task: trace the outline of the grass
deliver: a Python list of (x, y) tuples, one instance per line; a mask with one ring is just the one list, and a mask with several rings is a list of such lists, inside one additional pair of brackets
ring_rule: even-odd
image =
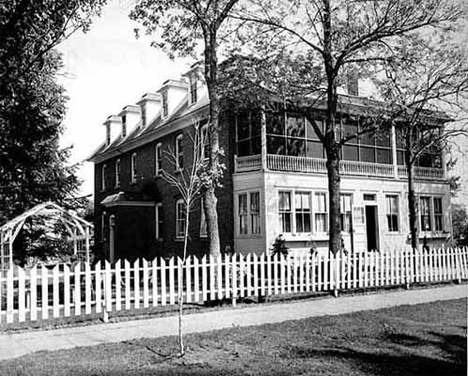
[(0, 375), (177, 375), (388, 375), (467, 375), (467, 300), (463, 299), (412, 306), (408, 306), (329, 317), (314, 318), (245, 328), (235, 328), (200, 334), (187, 335), (185, 341), (189, 348), (184, 358), (170, 357), (178, 351), (175, 337), (136, 340), (113, 344), (53, 352), (43, 352), (0, 363)]

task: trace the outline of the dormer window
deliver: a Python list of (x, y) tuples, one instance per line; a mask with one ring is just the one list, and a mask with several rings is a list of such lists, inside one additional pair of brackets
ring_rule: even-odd
[(168, 95), (167, 91), (164, 91), (162, 94), (162, 117), (165, 118), (168, 116)]
[(146, 127), (147, 122), (146, 111), (146, 105), (144, 104), (142, 105), (141, 106), (141, 125), (142, 127)]
[(125, 138), (127, 134), (127, 122), (126, 115), (122, 115), (122, 137)]
[(195, 74), (191, 74), (189, 77), (189, 90), (190, 100), (190, 104), (195, 104), (197, 101), (197, 78)]
[(137, 153), (133, 153), (131, 157), (131, 183), (136, 183), (137, 179)]

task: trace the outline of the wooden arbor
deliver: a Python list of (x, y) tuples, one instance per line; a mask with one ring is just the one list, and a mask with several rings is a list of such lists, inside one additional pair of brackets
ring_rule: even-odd
[(73, 244), (74, 254), (78, 254), (78, 249), (79, 241), (84, 241), (84, 249), (86, 257), (86, 261), (89, 262), (90, 240), (93, 225), (67, 210), (51, 202), (45, 202), (34, 207), (6, 223), (0, 227), (0, 269), (8, 269), (13, 263), (13, 243), (28, 218), (39, 215), (43, 216), (52, 220), (58, 220), (64, 225)]

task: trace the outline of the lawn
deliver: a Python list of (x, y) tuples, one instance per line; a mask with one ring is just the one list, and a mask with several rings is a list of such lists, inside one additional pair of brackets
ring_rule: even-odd
[(387, 309), (330, 317), (315, 318), (244, 328), (234, 328), (202, 334), (186, 335), (186, 343), (189, 348), (185, 357), (178, 358), (167, 356), (177, 352), (177, 338), (147, 339), (64, 351), (39, 353), (0, 363), (0, 375), (190, 375), (400, 375), (467, 375), (467, 300), (463, 299), (412, 306), (404, 306)]

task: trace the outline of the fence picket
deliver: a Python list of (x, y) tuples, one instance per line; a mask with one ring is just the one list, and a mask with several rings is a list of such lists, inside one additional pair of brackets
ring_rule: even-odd
[(268, 295), (272, 295), (273, 293), (273, 283), (274, 281), (273, 276), (273, 272), (272, 267), (273, 269), (274, 264), (272, 264), (272, 258), (271, 254), (266, 254), (265, 257), (266, 257), (267, 271), (267, 293)]
[(185, 264), (186, 274), (185, 272), (186, 278), (186, 302), (191, 304), (192, 300), (192, 286), (191, 275), (192, 271), (191, 267), (192, 263), (192, 256), (188, 256), (186, 259)]
[(25, 272), (23, 268), (19, 267), (18, 268), (18, 321), (20, 322), (24, 322), (26, 318), (26, 314), (25, 293)]
[(134, 308), (139, 310), (140, 306), (140, 259), (136, 259), (134, 263), (133, 264), (133, 274), (134, 282), (132, 288), (133, 286), (134, 294)]
[[(85, 314), (91, 314), (92, 310), (92, 285), (91, 268), (89, 264), (90, 263), (85, 263), (84, 266), (84, 277), (85, 287), (84, 285), (85, 291)], [(74, 275), (74, 283), (76, 284), (78, 280), (76, 279), (76, 275)]]
[(118, 260), (115, 264), (115, 307), (116, 311), (121, 311), (122, 307), (121, 294), (122, 278), (121, 269), (121, 265), (122, 261)]
[[(41, 267), (41, 298), (42, 314), (41, 318), (44, 319), (48, 319), (48, 299), (49, 301), (48, 292), (48, 270), (43, 264)], [(13, 291), (11, 291), (11, 295), (13, 295)], [(13, 285), (11, 285), (11, 288), (13, 288)]]
[(226, 254), (225, 258), (224, 259), (224, 282), (225, 280), (224, 287), (224, 295), (226, 299), (229, 299), (231, 295), (230, 278), (231, 277), (230, 272), (232, 256), (231, 254)]
[(235, 252), (232, 256), (231, 261), (231, 281), (232, 291), (231, 295), (234, 303), (236, 298), (237, 300), (238, 294), (238, 290), (237, 281), (238, 283), (237, 274), (238, 274), (237, 267), (237, 260), (238, 256)]
[(64, 315), (65, 317), (69, 317), (71, 312), (70, 303), (70, 270), (68, 266), (69, 265), (64, 264), (63, 267), (63, 277), (64, 295), (63, 293), (64, 299), (64, 303), (63, 301), (64, 309)]
[(102, 291), (102, 282), (101, 265), (101, 261), (98, 261), (95, 266), (94, 270), (95, 278), (95, 307), (96, 313), (101, 313), (102, 311), (103, 306)]
[(200, 291), (199, 286), (200, 288), (199, 281), (199, 267), (200, 267), (199, 263), (199, 259), (196, 255), (194, 258), (194, 301), (196, 302), (200, 302)]
[(152, 263), (151, 276), (151, 282), (152, 302), (152, 306), (157, 308), (158, 304), (158, 281), (157, 274), (158, 272), (157, 259), (154, 259)]
[(208, 291), (207, 283), (208, 279), (208, 275), (206, 255), (204, 255), (202, 259), (202, 300), (203, 302), (207, 301)]
[[(81, 315), (81, 262), (76, 262), (75, 266), (73, 271), (75, 284), (74, 285), (74, 315), (77, 316)], [(47, 308), (46, 306), (46, 310), (47, 312)], [(46, 284), (47, 286), (47, 281)], [(44, 309), (43, 312), (44, 314)]]
[(468, 279), (468, 248), (465, 247), (461, 249), (462, 257), (463, 273), (463, 277), (466, 279)]
[(285, 257), (286, 261), (286, 281), (285, 279), (286, 287), (286, 292), (288, 293), (292, 293), (292, 275), (291, 258), (286, 255)]
[(281, 294), (285, 294), (286, 290), (286, 266), (285, 257), (281, 255), (280, 256), (280, 268), (281, 280), (280, 278), (281, 284), (280, 282), (281, 290)]
[(239, 282), (238, 286), (239, 290), (239, 297), (244, 297), (245, 295), (245, 269), (244, 256), (241, 254), (239, 254), (239, 261), (238, 274)]
[(266, 284), (270, 285), (267, 280), (266, 282), (265, 275), (265, 253), (263, 252), (260, 257), (260, 276), (261, 288), (260, 286), (262, 296), (266, 296), (267, 292), (267, 289)]
[(221, 255), (218, 255), (217, 259), (216, 260), (216, 282), (217, 292), (217, 296), (219, 300), (222, 300), (223, 296), (222, 283), (222, 262)]
[[(280, 290), (280, 272), (279, 259), (279, 255), (277, 252), (273, 257), (273, 262), (274, 280), (275, 284), (274, 285), (274, 294), (277, 295), (279, 294)], [(270, 254), (270, 258), (272, 257)]]
[(253, 295), (257, 297), (259, 296), (259, 290), (258, 271), (258, 257), (256, 253), (254, 253), (252, 254), (253, 258), (253, 289), (254, 287)]
[(251, 292), (252, 287), (251, 280), (252, 273), (251, 272), (251, 253), (248, 253), (246, 256), (245, 271), (246, 269), (245, 275), (246, 273), (246, 296), (251, 296), (252, 294), (252, 290)]
[(143, 267), (143, 307), (148, 309), (149, 305), (150, 294), (149, 289), (149, 268), (148, 261), (144, 258), (142, 259)]
[[(293, 255), (292, 263), (293, 265), (291, 266), (292, 270), (292, 282), (293, 280), (292, 292), (297, 293), (298, 291), (298, 278), (297, 267), (298, 263), (297, 259), (297, 255), (295, 252)], [(289, 259), (287, 260), (292, 260), (289, 258)], [(291, 263), (291, 261), (290, 261), (290, 265)]]
[(305, 290), (306, 292), (310, 292), (311, 290), (311, 281), (310, 279), (311, 275), (310, 271), (311, 259), (312, 256), (310, 252), (308, 252), (305, 256), (305, 266), (304, 264), (305, 272)]
[(7, 271), (6, 277), (7, 295), (7, 323), (13, 323), (14, 321), (14, 270), (15, 269), (11, 268)]
[(105, 261), (104, 284), (104, 294), (105, 310), (110, 313), (113, 309), (113, 304), (112, 306), (113, 301), (112, 296), (113, 293), (112, 288), (112, 277), (111, 266), (108, 260)]
[(131, 268), (129, 260), (125, 260), (124, 263), (124, 277), (125, 289), (124, 293), (125, 303), (125, 309), (127, 310), (131, 309)]
[(316, 264), (318, 264), (317, 259), (317, 255), (316, 253), (312, 253), (309, 258), (310, 258), (311, 278), (311, 289), (313, 292), (317, 291), (316, 270)]
[(52, 270), (52, 277), (53, 299), (53, 308), (52, 313), (54, 318), (56, 318), (60, 316), (59, 295), (59, 265), (55, 265), (53, 269)]
[(175, 302), (175, 272), (174, 257), (169, 258), (169, 266), (168, 264), (169, 272), (169, 304), (174, 306)]
[[(37, 319), (37, 308), (38, 304), (37, 297), (37, 280), (38, 276), (37, 271), (37, 266), (35, 265), (30, 271), (29, 276), (30, 274), (30, 292), (31, 290), (30, 297), (30, 317), (31, 321), (36, 321)], [(1, 278), (0, 280), (0, 287), (1, 285)], [(1, 306), (0, 309), (1, 311)]]
[(164, 258), (160, 259), (161, 264), (160, 268), (161, 276), (161, 295), (160, 293), (161, 299), (161, 305), (165, 306), (167, 303), (167, 292), (166, 273), (167, 269), (166, 266), (166, 262)]

